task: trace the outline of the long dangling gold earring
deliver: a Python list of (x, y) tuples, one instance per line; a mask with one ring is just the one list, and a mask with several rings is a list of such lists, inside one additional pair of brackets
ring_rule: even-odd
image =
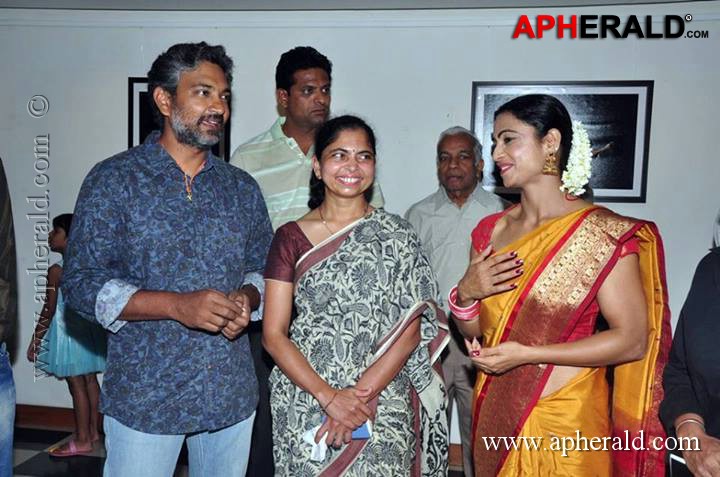
[(560, 176), (559, 163), (559, 159), (557, 156), (555, 150), (546, 157), (544, 165), (542, 170), (542, 174), (556, 176)]

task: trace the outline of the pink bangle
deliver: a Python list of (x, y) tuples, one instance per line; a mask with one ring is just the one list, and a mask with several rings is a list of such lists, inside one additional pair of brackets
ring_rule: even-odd
[(456, 318), (462, 321), (472, 321), (478, 317), (480, 309), (480, 301), (476, 300), (470, 305), (466, 307), (462, 307), (457, 304), (458, 287), (456, 286), (450, 290), (448, 297), (448, 302), (450, 310)]

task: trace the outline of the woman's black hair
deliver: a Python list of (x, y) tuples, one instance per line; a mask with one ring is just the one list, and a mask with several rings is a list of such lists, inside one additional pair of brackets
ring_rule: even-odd
[(69, 236), (73, 215), (72, 213), (66, 213), (57, 216), (52, 220), (53, 228), (62, 228), (65, 232), (67, 237)]
[(510, 113), (516, 118), (532, 126), (536, 131), (539, 139), (544, 138), (550, 129), (557, 129), (561, 135), (561, 140), (559, 148), (559, 167), (561, 171), (565, 170), (572, 145), (573, 134), (571, 118), (565, 106), (555, 97), (543, 94), (532, 94), (517, 97), (502, 105), (494, 114), (495, 120), (502, 113)]
[[(327, 146), (336, 140), (342, 131), (351, 130), (363, 130), (366, 134), (373, 153), (376, 153), (376, 141), (374, 133), (371, 127), (362, 119), (358, 117), (350, 115), (344, 115), (329, 120), (320, 127), (316, 133), (315, 138), (315, 154), (319, 161), (323, 152)], [(317, 178), (313, 172), (311, 172), (310, 181), (310, 197), (308, 201), (308, 206), (311, 210), (316, 208), (321, 205), (325, 197), (325, 185), (323, 181)], [(372, 199), (373, 187), (369, 187), (365, 192), (365, 198), (369, 203)]]

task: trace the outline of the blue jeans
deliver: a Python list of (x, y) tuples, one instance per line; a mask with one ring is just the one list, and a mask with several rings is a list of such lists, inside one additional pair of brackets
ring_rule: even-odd
[(191, 434), (165, 435), (145, 433), (131, 429), (109, 416), (104, 416), (105, 444), (107, 456), (104, 468), (104, 477), (160, 477), (173, 475), (182, 444), (186, 437), (189, 457), (189, 477), (243, 477), (246, 472), (255, 412), (250, 417), (233, 425), (216, 431)]
[(9, 477), (13, 475), (13, 437), (15, 410), (15, 389), (12, 371), (5, 343), (0, 344), (0, 477)]

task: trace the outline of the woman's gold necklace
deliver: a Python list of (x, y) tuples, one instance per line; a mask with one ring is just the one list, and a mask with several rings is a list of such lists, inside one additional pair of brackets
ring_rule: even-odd
[[(318, 209), (321, 221), (330, 234), (331, 235), (333, 235), (337, 232), (333, 232), (331, 228), (329, 226), (323, 215), (322, 208), (322, 206), (319, 206)], [(358, 219), (367, 215), (369, 208), (369, 203), (366, 203), (365, 209), (361, 217), (358, 217)]]

